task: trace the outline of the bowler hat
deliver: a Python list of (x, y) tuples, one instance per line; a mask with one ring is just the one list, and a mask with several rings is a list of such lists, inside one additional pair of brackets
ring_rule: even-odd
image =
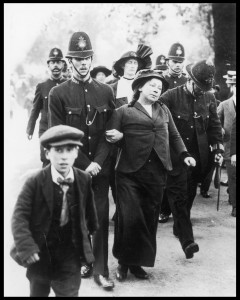
[(192, 64), (186, 65), (186, 69), (191, 78), (198, 87), (202, 90), (206, 92), (211, 90), (213, 86), (213, 82), (215, 73), (215, 67), (212, 61), (210, 60), (202, 60)]
[(49, 54), (49, 60), (48, 58), (47, 63), (49, 63), (49, 61), (66, 61), (63, 58), (63, 56), (62, 51), (58, 48), (56, 47), (52, 49), (51, 50)]
[(144, 79), (148, 78), (149, 80), (153, 78), (156, 78), (161, 80), (163, 85), (163, 89), (162, 93), (167, 90), (169, 84), (168, 83), (163, 76), (161, 71), (155, 70), (145, 69), (141, 69), (143, 70), (138, 71), (132, 83), (132, 89), (134, 90), (137, 85)]
[(77, 145), (82, 146), (81, 140), (84, 134), (81, 130), (78, 129), (70, 126), (64, 125), (59, 125), (51, 127), (47, 130), (41, 135), (40, 140), (41, 145), (45, 148), (49, 148), (47, 147), (52, 146), (73, 145)]
[(163, 55), (159, 55), (156, 60), (156, 64), (155, 69), (160, 70), (166, 70), (168, 68), (166, 64), (166, 57)]
[(104, 66), (98, 66), (94, 68), (92, 68), (94, 69), (90, 71), (90, 73), (91, 77), (95, 78), (98, 72), (102, 72), (104, 73), (106, 77), (110, 75), (112, 73), (111, 70), (110, 70)]
[(91, 42), (89, 36), (84, 32), (74, 32), (69, 42), (68, 51), (66, 57), (67, 58), (85, 58), (93, 55), (93, 52)]
[(135, 51), (129, 51), (125, 53), (124, 53), (119, 60), (115, 61), (115, 64), (114, 62), (113, 67), (116, 71), (118, 75), (122, 76), (124, 72), (124, 70), (122, 64), (126, 62), (127, 60), (131, 59), (135, 59), (137, 60), (139, 64), (138, 69), (143, 68), (145, 63), (144, 59), (139, 57)]
[(180, 63), (184, 61), (185, 57), (185, 51), (183, 45), (178, 42), (176, 43), (175, 43), (170, 47), (167, 58), (165, 59), (169, 60), (169, 59), (180, 62)]
[(224, 75), (223, 78), (227, 79), (226, 82), (228, 84), (236, 84), (236, 71), (229, 71), (231, 70), (227, 71), (227, 75)]

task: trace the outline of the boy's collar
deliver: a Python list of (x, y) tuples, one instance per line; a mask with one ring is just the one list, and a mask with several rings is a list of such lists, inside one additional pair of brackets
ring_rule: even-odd
[[(58, 181), (57, 183), (57, 178), (61, 177), (59, 178), (64, 179), (64, 177), (57, 171), (53, 165), (51, 165), (51, 169), (52, 181), (55, 183), (59, 185)], [(73, 168), (71, 167), (69, 172), (65, 179), (70, 178), (74, 181), (74, 177)]]

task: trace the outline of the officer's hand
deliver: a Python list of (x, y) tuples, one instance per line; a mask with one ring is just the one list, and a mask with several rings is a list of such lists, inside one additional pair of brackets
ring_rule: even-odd
[(194, 158), (192, 157), (187, 157), (184, 159), (184, 163), (188, 166), (196, 167), (194, 166), (196, 166), (196, 162)]
[(222, 133), (223, 137), (225, 134), (225, 130), (226, 129), (222, 128)]
[(29, 265), (36, 262), (40, 260), (38, 253), (35, 253), (32, 255), (26, 260), (27, 264), (29, 264)]
[(27, 137), (30, 141), (32, 139), (32, 135), (27, 135)]
[(99, 164), (95, 162), (91, 162), (90, 165), (84, 170), (87, 172), (92, 176), (96, 176), (101, 170), (101, 168)]
[(123, 133), (118, 131), (119, 130), (113, 129), (112, 130), (108, 130), (105, 132), (106, 140), (111, 143), (115, 143), (123, 138)]
[(237, 154), (231, 156), (231, 165), (235, 167), (236, 167), (236, 155)]
[(223, 156), (219, 153), (217, 154), (215, 154), (214, 161), (217, 162), (221, 167), (223, 160)]

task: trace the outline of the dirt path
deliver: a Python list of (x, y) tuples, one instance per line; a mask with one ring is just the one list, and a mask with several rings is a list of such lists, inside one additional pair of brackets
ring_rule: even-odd
[[(129, 274), (127, 280), (123, 283), (119, 283), (115, 278), (115, 270), (118, 263), (111, 253), (113, 241), (113, 221), (110, 222), (109, 245), (109, 265), (110, 275), (115, 281), (115, 289), (111, 292), (104, 291), (94, 283), (93, 279), (82, 279), (79, 296), (107, 296), (111, 297), (128, 296), (236, 296), (236, 218), (230, 217), (231, 207), (227, 202), (228, 197), (225, 187), (221, 187), (220, 211), (216, 212), (216, 204), (217, 190), (211, 186), (210, 191), (212, 198), (205, 199), (198, 195), (195, 200), (192, 212), (192, 222), (196, 242), (199, 244), (200, 250), (192, 259), (186, 259), (179, 242), (172, 234), (172, 218), (166, 224), (159, 224), (157, 235), (157, 254), (154, 268), (145, 268), (150, 275), (150, 280), (142, 281)], [(20, 123), (23, 118), (19, 117), (8, 130), (8, 136), (5, 151), (5, 164), (9, 166), (9, 172), (5, 173), (4, 216), (4, 286), (4, 296), (29, 296), (28, 281), (25, 277), (25, 270), (17, 265), (9, 256), (9, 249), (12, 243), (12, 238), (10, 228), (10, 220), (14, 204), (24, 179), (23, 174), (27, 173), (29, 169), (35, 169), (41, 167), (39, 160), (39, 152), (37, 134), (30, 143), (26, 140), (25, 131), (25, 122)], [(110, 196), (110, 220), (115, 208)], [(226, 179), (226, 171), (222, 169), (222, 179)], [(14, 139), (10, 137), (14, 134)]]

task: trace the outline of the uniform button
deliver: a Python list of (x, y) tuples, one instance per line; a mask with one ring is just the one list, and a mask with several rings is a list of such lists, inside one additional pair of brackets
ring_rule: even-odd
[(186, 138), (186, 140), (189, 140), (189, 138)]
[(193, 126), (190, 127), (193, 128)]
[(47, 99), (47, 96), (45, 96), (45, 99)]
[(58, 83), (55, 84), (58, 85)]
[(85, 89), (85, 93), (86, 92), (89, 90)]
[(91, 136), (89, 136), (88, 138), (90, 141), (91, 137)]
[(104, 109), (104, 113), (105, 112), (108, 110)]
[(70, 114), (73, 112), (69, 111), (69, 115)]
[(174, 81), (174, 85), (175, 84), (178, 82)]
[(180, 116), (177, 117), (180, 118)]
[(151, 162), (151, 160), (148, 161)]
[(196, 102), (198, 100), (195, 99), (194, 101)]
[(91, 152), (89, 152), (89, 155), (91, 155)]

